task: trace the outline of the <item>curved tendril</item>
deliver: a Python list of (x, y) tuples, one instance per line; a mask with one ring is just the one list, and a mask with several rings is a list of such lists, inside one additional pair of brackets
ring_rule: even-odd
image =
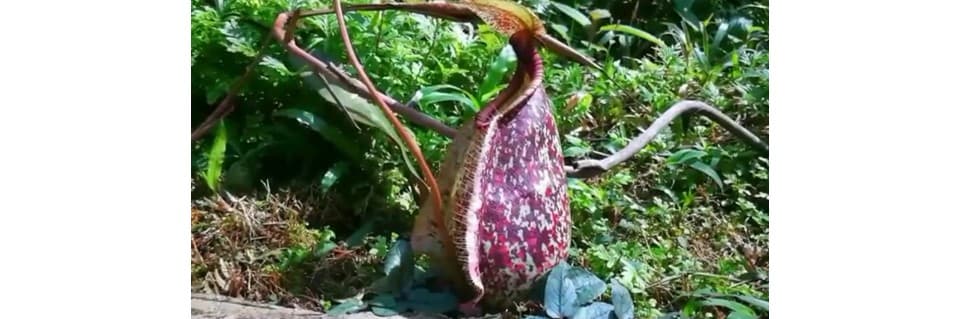
[(417, 161), (423, 173), (433, 201), (435, 212), (434, 216), (441, 225), (439, 232), (442, 238), (443, 245), (449, 250), (453, 252), (452, 241), (445, 225), (445, 221), (442, 219), (443, 215), (441, 197), (438, 184), (418, 145), (409, 134), (407, 130), (402, 129), (403, 126), (381, 97), (356, 56), (347, 30), (342, 6), (340, 0), (334, 0), (333, 3), (339, 26), (342, 40), (343, 40), (348, 57), (351, 63), (356, 69), (361, 80), (371, 93), (383, 113), (388, 117), (398, 134), (413, 154)]

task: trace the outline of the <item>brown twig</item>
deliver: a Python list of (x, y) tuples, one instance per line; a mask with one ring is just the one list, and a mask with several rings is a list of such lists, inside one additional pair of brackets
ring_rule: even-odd
[(266, 52), (266, 47), (270, 42), (269, 33), (264, 35), (257, 55), (251, 63), (247, 65), (244, 73), (241, 77), (232, 83), (226, 95), (214, 110), (191, 134), (191, 140), (194, 141), (200, 138), (212, 129), (218, 121), (230, 114), (235, 108), (233, 103), (240, 90), (247, 81), (255, 74), (256, 67), (262, 59)]
[[(359, 76), (368, 90), (374, 98), (381, 110), (388, 118), (402, 139), (416, 159), (424, 176), (425, 181), (433, 198), (434, 212), (434, 220), (439, 224), (438, 232), (441, 236), (442, 245), (452, 252), (453, 248), (453, 241), (448, 232), (443, 214), (439, 185), (433, 175), (431, 170), (418, 145), (396, 116), (384, 101), (367, 75), (362, 65), (357, 58), (349, 36), (340, 0), (334, 0), (333, 3), (340, 30), (341, 36), (349, 59), (356, 69)], [(450, 254), (451, 257), (456, 254)]]
[[(356, 94), (368, 100), (374, 100), (374, 94), (380, 98), (395, 112), (401, 115), (406, 119), (416, 124), (432, 130), (451, 138), (455, 135), (456, 131), (437, 120), (411, 107), (406, 106), (389, 96), (376, 92), (371, 92), (364, 87), (363, 83), (347, 74), (339, 68), (318, 59), (298, 46), (291, 32), (289, 38), (285, 28), (291, 16), (292, 12), (285, 12), (278, 15), (273, 27), (273, 37), (282, 42), (285, 49), (311, 67), (314, 73), (352, 93)], [(321, 14), (316, 11), (305, 11), (299, 15), (302, 16)], [(330, 13), (329, 10), (323, 10), (323, 13)]]

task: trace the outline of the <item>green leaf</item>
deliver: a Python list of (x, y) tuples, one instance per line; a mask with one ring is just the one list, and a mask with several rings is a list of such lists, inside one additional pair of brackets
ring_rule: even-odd
[(372, 312), (377, 316), (382, 317), (386, 317), (395, 316), (399, 314), (399, 312), (393, 308), (376, 306), (371, 306), (371, 312)]
[(222, 173), (225, 154), (228, 137), (226, 124), (224, 120), (220, 120), (216, 129), (215, 138), (207, 156), (208, 160), (206, 172), (203, 176), (209, 188), (214, 191), (218, 191), (220, 179)]
[(584, 269), (577, 267), (571, 267), (568, 272), (567, 276), (573, 283), (577, 293), (576, 305), (583, 305), (592, 301), (601, 296), (606, 289), (606, 284), (594, 274)]
[(634, 314), (634, 306), (630, 292), (617, 280), (613, 280), (611, 283), (612, 287), (612, 299), (614, 310), (618, 319), (632, 319)]
[(749, 304), (754, 307), (755, 307), (767, 312), (769, 311), (769, 305), (768, 301), (752, 296), (742, 295), (735, 295), (736, 298)]
[(363, 244), (364, 240), (374, 229), (375, 224), (376, 224), (375, 220), (368, 220), (363, 224), (350, 235), (344, 242), (349, 247), (356, 247)]
[(347, 171), (349, 167), (349, 162), (339, 161), (332, 166), (323, 176), (321, 182), (321, 190), (326, 193)]
[(418, 288), (413, 290), (407, 295), (408, 299), (400, 305), (415, 311), (427, 313), (443, 313), (456, 310), (458, 306), (458, 300), (453, 294), (440, 292), (436, 293), (432, 292), (423, 288)]
[(697, 30), (699, 30), (700, 26), (700, 21), (692, 11), (692, 6), (695, 0), (673, 0), (674, 4), (674, 9), (677, 14), (681, 16), (684, 21)]
[(722, 191), (723, 187), (722, 181), (717, 172), (713, 168), (702, 162), (698, 161), (690, 164), (689, 166), (705, 174), (711, 178), (718, 186)]
[(277, 111), (274, 116), (291, 118), (313, 130), (318, 133), (335, 146), (352, 160), (357, 161), (362, 159), (361, 151), (356, 147), (356, 143), (350, 138), (343, 131), (336, 127), (330, 125), (321, 118), (312, 113), (301, 109), (291, 108)]
[[(330, 82), (329, 90), (320, 83), (317, 91), (322, 97), (331, 103), (336, 103), (340, 101), (350, 117), (356, 121), (368, 126), (379, 129), (390, 137), (401, 150), (401, 154), (407, 167), (416, 178), (421, 179), (418, 166), (414, 164), (408, 153), (409, 151), (397, 131), (389, 120), (379, 108), (361, 97), (348, 91)], [(311, 78), (315, 81), (321, 81), (315, 78), (310, 74), (306, 74), (309, 83)], [(412, 136), (408, 128), (403, 127), (399, 128), (405, 130)]]
[(355, 298), (351, 298), (344, 301), (336, 306), (332, 308), (327, 311), (326, 315), (331, 316), (338, 316), (355, 312), (365, 309), (367, 306), (362, 300)]
[(548, 275), (544, 293), (544, 304), (547, 314), (552, 318), (558, 318), (569, 317), (575, 314), (576, 308), (577, 292), (572, 280), (567, 278), (570, 267), (566, 262), (561, 262), (552, 269)]
[(603, 19), (610, 18), (611, 14), (608, 10), (604, 9), (595, 9), (589, 12), (590, 16), (590, 17), (593, 21), (597, 21)]
[(732, 300), (717, 298), (708, 298), (700, 302), (700, 306), (718, 306), (722, 307), (727, 308), (735, 312), (739, 312), (752, 317), (756, 317), (755, 311), (747, 306)]
[(678, 151), (674, 152), (671, 156), (667, 158), (667, 163), (678, 164), (685, 164), (692, 161), (703, 157), (707, 155), (706, 152), (694, 149), (685, 149)]
[(555, 31), (557, 33), (563, 38), (565, 42), (570, 42), (570, 40), (569, 29), (565, 26), (560, 24), (554, 23), (549, 23), (549, 27)]
[(754, 319), (759, 318), (755, 315), (753, 315), (740, 312), (732, 312), (725, 318), (730, 319)]
[(614, 306), (607, 303), (601, 302), (594, 302), (587, 306), (578, 309), (572, 319), (608, 319), (610, 315), (614, 310)]
[(606, 25), (600, 28), (601, 31), (611, 31), (625, 33), (651, 42), (661, 47), (665, 47), (666, 43), (655, 36), (645, 31), (636, 28), (631, 26), (619, 24), (609, 24), (611, 25)]
[(591, 20), (585, 15), (579, 11), (565, 4), (555, 1), (549, 2), (557, 9), (583, 26), (587, 26), (591, 25)]
[(383, 295), (378, 295), (366, 303), (373, 307), (378, 307), (395, 308), (398, 304), (396, 299), (393, 295), (387, 294), (381, 294)]
[(391, 290), (394, 292), (404, 291), (412, 285), (414, 274), (414, 258), (410, 244), (407, 240), (399, 239), (393, 245), (387, 253), (384, 263), (384, 272), (387, 276)]
[[(512, 46), (504, 46), (497, 57), (492, 61), (480, 86), (478, 96), (487, 96), (494, 92), (499, 85), (503, 82), (503, 79), (509, 69), (516, 64), (516, 56)], [(485, 100), (481, 100), (480, 103), (483, 104), (489, 101)]]
[(276, 72), (282, 76), (288, 76), (296, 74), (291, 71), (279, 60), (271, 56), (265, 56), (259, 64), (259, 65), (264, 66)]
[[(429, 104), (450, 101), (460, 103), (475, 113), (479, 110), (480, 106), (478, 101), (476, 101), (474, 97), (462, 89), (451, 85), (444, 84), (425, 87), (419, 90), (420, 96), (418, 103), (422, 106), (429, 105)], [(450, 90), (457, 91), (454, 93), (444, 92), (444, 90)]]

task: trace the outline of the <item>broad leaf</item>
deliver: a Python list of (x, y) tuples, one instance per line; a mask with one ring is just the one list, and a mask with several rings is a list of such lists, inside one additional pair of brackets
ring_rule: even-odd
[(609, 10), (603, 9), (595, 9), (591, 11), (590, 12), (590, 18), (594, 21), (595, 21), (612, 17), (611, 16), (611, 12), (610, 14)]
[(679, 151), (674, 152), (671, 156), (667, 158), (667, 162), (673, 164), (685, 164), (697, 159), (701, 158), (707, 155), (707, 153), (699, 150), (693, 149), (684, 149)]
[(395, 298), (392, 295), (387, 294), (383, 295), (378, 295), (367, 303), (371, 306), (371, 311), (378, 316), (393, 316), (398, 314), (404, 309), (398, 309), (398, 304)]
[(571, 18), (575, 21), (583, 26), (591, 26), (591, 21), (588, 17), (578, 10), (571, 7), (565, 4), (555, 1), (549, 2), (557, 9), (564, 14)]
[(726, 299), (716, 298), (708, 298), (700, 302), (700, 306), (718, 306), (727, 308), (734, 311), (734, 312), (738, 312), (754, 317), (756, 316), (755, 312), (749, 307), (738, 302)]
[(607, 303), (601, 302), (594, 302), (587, 306), (578, 309), (572, 319), (606, 319), (610, 318), (610, 314), (614, 311), (614, 306)]
[[(474, 97), (464, 90), (454, 86), (444, 84), (425, 87), (418, 91), (420, 95), (418, 102), (421, 106), (436, 103), (449, 101), (462, 103), (461, 104), (476, 113), (479, 108), (479, 101), (476, 101)], [(446, 92), (444, 91), (456, 91), (454, 92)]]
[(400, 304), (401, 307), (410, 309), (416, 312), (433, 313), (443, 313), (458, 309), (458, 300), (453, 294), (440, 292), (430, 292), (428, 289), (418, 288), (413, 290), (407, 295), (408, 299)]
[(351, 298), (344, 301), (336, 306), (332, 308), (327, 311), (326, 315), (331, 316), (337, 316), (351, 313), (356, 312), (362, 310), (366, 308), (366, 304), (362, 300), (355, 298)]
[(332, 166), (324, 175), (321, 180), (321, 191), (327, 192), (347, 171), (349, 167), (349, 163), (344, 161), (339, 161)]
[[(315, 83), (323, 80), (315, 78), (312, 74), (307, 74), (306, 78), (308, 82), (319, 86), (317, 92), (325, 99), (331, 103), (335, 104), (339, 101), (343, 106), (351, 118), (358, 122), (381, 130), (389, 136), (401, 150), (401, 154), (405, 163), (410, 171), (416, 178), (421, 179), (418, 168), (410, 157), (408, 149), (392, 124), (377, 106), (359, 96), (331, 83), (328, 89), (321, 84)], [(409, 131), (405, 126), (400, 128)]]
[(399, 292), (405, 290), (412, 285), (415, 264), (411, 247), (408, 241), (401, 239), (396, 241), (387, 253), (384, 263), (384, 272), (387, 276), (389, 284), (389, 288), (394, 292)]
[(606, 285), (602, 280), (592, 273), (584, 269), (577, 267), (572, 267), (568, 272), (567, 276), (573, 283), (576, 288), (577, 296), (576, 301), (576, 305), (583, 305), (592, 301), (601, 296), (606, 289)]
[(690, 164), (690, 168), (691, 167), (705, 174), (711, 178), (718, 186), (722, 190), (723, 188), (722, 181), (717, 172), (713, 168), (702, 162), (698, 161)]
[(308, 127), (322, 136), (328, 141), (335, 146), (352, 160), (358, 161), (362, 158), (360, 150), (356, 147), (356, 143), (351, 140), (345, 133), (338, 128), (330, 125), (324, 120), (312, 113), (302, 109), (291, 108), (280, 110), (274, 113), (275, 116), (291, 118)]
[(612, 299), (614, 310), (618, 319), (632, 319), (634, 314), (634, 306), (630, 292), (617, 280), (613, 280), (611, 284), (612, 286)]
[(745, 313), (741, 312), (732, 312), (725, 318), (728, 319), (754, 319), (758, 318), (758, 316)]
[(677, 14), (681, 16), (682, 19), (692, 27), (699, 30), (700, 26), (700, 21), (692, 11), (692, 6), (695, 0), (673, 0), (674, 4), (674, 9)]
[(399, 314), (399, 311), (393, 308), (388, 307), (372, 306), (371, 307), (371, 312), (375, 314), (376, 316), (385, 317), (395, 316)]
[(600, 28), (601, 31), (612, 31), (625, 33), (651, 42), (661, 47), (665, 47), (666, 43), (655, 36), (645, 31), (636, 28), (631, 26), (619, 24), (610, 24)]
[(736, 298), (764, 311), (769, 311), (769, 305), (768, 301), (752, 296), (742, 295), (735, 295)]
[(573, 281), (568, 278), (568, 274), (570, 267), (566, 262), (561, 262), (552, 269), (548, 275), (544, 293), (544, 306), (548, 315), (552, 318), (558, 318), (569, 317), (575, 314), (576, 308), (577, 293)]

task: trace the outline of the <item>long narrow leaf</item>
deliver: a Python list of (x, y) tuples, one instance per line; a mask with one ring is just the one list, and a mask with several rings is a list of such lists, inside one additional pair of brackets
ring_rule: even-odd
[(626, 34), (638, 37), (656, 44), (662, 47), (666, 46), (666, 43), (655, 36), (645, 31), (636, 28), (631, 26), (619, 24), (609, 24), (611, 25), (606, 25), (600, 28), (601, 31), (612, 31), (626, 33)]
[(583, 26), (587, 26), (591, 25), (591, 20), (584, 14), (578, 10), (571, 7), (565, 4), (554, 1), (549, 2), (557, 9), (575, 21)]
[[(348, 91), (337, 85), (330, 83), (329, 90), (325, 88), (318, 88), (317, 91), (323, 98), (332, 103), (341, 102), (349, 116), (356, 121), (368, 126), (376, 128), (388, 135), (401, 150), (401, 154), (408, 169), (416, 178), (421, 179), (419, 171), (408, 153), (409, 151), (392, 124), (378, 107), (354, 93)], [(402, 129), (409, 130), (408, 128), (402, 126)]]
[[(441, 85), (437, 85), (425, 87), (419, 90), (420, 95), (419, 104), (423, 106), (433, 103), (446, 102), (446, 101), (459, 102), (471, 110), (475, 113), (479, 110), (480, 102), (472, 95), (468, 92), (458, 87), (452, 85), (442, 84)], [(448, 91), (456, 91), (452, 93)]]
[(713, 168), (702, 162), (697, 161), (690, 164), (690, 168), (691, 167), (703, 173), (711, 178), (718, 186), (722, 191), (723, 187), (722, 181), (718, 174)]
[(361, 160), (361, 152), (346, 134), (338, 128), (330, 125), (321, 118), (310, 112), (300, 109), (290, 108), (277, 111), (274, 115), (293, 119), (318, 133), (331, 143), (352, 160)]
[[(516, 55), (511, 46), (504, 46), (498, 56), (492, 61), (480, 86), (480, 90), (477, 96), (490, 96), (503, 81), (503, 79), (509, 69), (516, 64)], [(486, 100), (481, 100), (480, 103), (486, 103)]]
[(225, 123), (222, 119), (217, 127), (214, 141), (208, 153), (208, 159), (207, 168), (204, 177), (205, 180), (210, 189), (214, 191), (218, 191), (220, 178), (222, 174), (226, 148), (228, 137), (227, 128)]

